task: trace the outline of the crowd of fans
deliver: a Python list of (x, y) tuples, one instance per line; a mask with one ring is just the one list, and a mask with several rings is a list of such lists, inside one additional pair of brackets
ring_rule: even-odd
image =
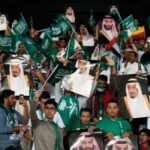
[[(76, 24), (76, 20), (74, 11), (72, 7), (68, 7), (64, 16), (69, 23), (70, 27), (65, 33), (50, 38), (52, 42), (45, 53), (40, 46), (45, 39), (47, 32), (34, 29), (34, 24), (30, 27), (29, 34), (23, 35), (15, 35), (16, 38), (23, 36), (22, 40), (18, 40), (15, 50), (4, 50), (0, 45), (0, 87), (1, 91), (0, 102), (0, 150), (35, 150), (63, 150), (71, 149), (69, 143), (69, 137), (71, 133), (85, 129), (88, 134), (92, 134), (98, 128), (102, 133), (103, 140), (113, 140), (116, 136), (124, 139), (133, 136), (137, 137), (138, 150), (149, 150), (150, 126), (149, 122), (150, 112), (149, 96), (150, 92), (150, 85), (149, 81), (150, 73), (150, 37), (144, 33), (142, 37), (135, 37), (131, 35), (125, 39), (120, 35), (124, 30), (120, 21), (118, 21), (118, 16), (109, 12), (100, 20), (94, 22), (94, 18), (90, 17), (89, 24), (92, 32), (90, 35), (88, 27), (81, 23), (78, 30)], [(134, 103), (128, 103), (129, 109), (125, 107), (127, 100), (122, 104), (123, 100), (119, 98), (119, 89), (126, 91), (128, 88), (129, 92), (126, 96), (130, 97), (132, 101), (138, 100), (137, 107)], [(13, 28), (18, 22), (14, 21), (11, 26), (7, 19), (7, 29), (0, 34), (5, 37), (11, 36), (13, 32)], [(123, 82), (121, 80), (118, 88), (117, 81), (117, 77), (122, 76), (131, 76), (127, 83), (126, 87), (121, 87)], [(31, 56), (32, 46), (31, 49), (23, 41), (30, 40), (38, 50), (36, 52), (34, 57)], [(137, 75), (146, 80), (146, 85), (141, 90), (137, 79)], [(138, 20), (134, 21), (138, 29), (140, 29)], [(137, 93), (140, 93), (144, 96), (135, 98)], [(55, 82), (58, 71), (62, 76), (58, 77)], [(87, 149), (79, 147), (75, 149)], [(112, 8), (117, 9), (114, 5)], [(94, 150), (93, 147), (88, 149)], [(146, 91), (143, 95), (142, 91)]]

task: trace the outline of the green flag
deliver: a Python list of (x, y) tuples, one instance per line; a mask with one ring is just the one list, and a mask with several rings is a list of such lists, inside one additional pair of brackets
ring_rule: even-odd
[(44, 54), (47, 54), (50, 49), (50, 45), (51, 46), (53, 42), (51, 38), (46, 34), (45, 34), (43, 39), (40, 45), (39, 46), (40, 51)]
[(88, 19), (88, 23), (91, 27), (95, 27), (96, 25), (96, 21), (93, 14), (93, 10), (91, 10), (91, 14), (89, 20)]
[(36, 47), (32, 41), (28, 38), (27, 37), (23, 37), (22, 35), (17, 34), (14, 32), (12, 32), (11, 35), (15, 37), (17, 41), (20, 41), (25, 47), (26, 52), (31, 58), (32, 59), (37, 63), (39, 64), (42, 58), (42, 56), (40, 52)]
[(67, 47), (66, 52), (64, 56), (65, 60), (66, 59), (75, 53), (74, 51), (75, 51), (74, 47), (75, 43), (75, 36), (73, 32), (72, 31), (72, 35)]
[(7, 52), (11, 51), (13, 43), (13, 40), (11, 36), (6, 36), (0, 35), (0, 49), (3, 51)]
[(67, 31), (71, 28), (71, 24), (70, 23), (67, 19), (63, 14), (60, 14), (55, 21), (56, 21), (58, 26), (61, 28), (62, 32), (62, 34), (66, 34)]
[(132, 32), (138, 29), (138, 26), (136, 24), (132, 15), (131, 15), (122, 21), (122, 25), (124, 30), (130, 30), (128, 31)]
[(150, 30), (150, 15), (146, 20), (149, 30)]
[(73, 96), (64, 96), (59, 100), (58, 107), (58, 111), (60, 114), (65, 125), (65, 129), (67, 132), (75, 130), (80, 127), (79, 111), (79, 103), (77, 99)]
[(118, 22), (122, 21), (121, 15), (120, 14), (117, 8), (111, 8), (110, 13), (110, 14), (115, 15), (117, 15), (118, 19)]
[(22, 15), (21, 17), (14, 26), (13, 29), (14, 32), (18, 34), (26, 34), (29, 30), (28, 26), (24, 18), (23, 17)]
[(56, 83), (63, 79), (64, 76), (72, 73), (76, 71), (76, 68), (72, 66), (73, 67), (65, 67), (61, 64), (57, 64), (55, 68), (54, 67), (52, 74), (51, 72), (51, 76), (48, 82), (51, 83), (55, 84)]

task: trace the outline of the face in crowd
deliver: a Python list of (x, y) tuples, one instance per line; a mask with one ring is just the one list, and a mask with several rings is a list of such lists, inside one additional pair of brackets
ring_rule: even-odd
[(25, 52), (25, 48), (23, 44), (21, 42), (18, 46), (18, 49), (19, 53), (23, 54)]
[(49, 104), (45, 105), (45, 106), (44, 110), (46, 118), (49, 119), (53, 119), (56, 112), (57, 111), (54, 105), (52, 104)]
[(12, 73), (13, 77), (18, 77), (20, 73), (20, 71), (19, 64), (17, 65), (12, 65), (11, 68)]
[(147, 133), (143, 132), (141, 132), (139, 136), (141, 144), (147, 144), (149, 142), (150, 138)]
[(64, 48), (68, 45), (67, 44), (66, 40), (62, 38), (61, 40), (60, 38), (59, 45), (60, 48)]
[(7, 99), (6, 97), (7, 101), (7, 106), (10, 108), (14, 107), (16, 103), (16, 100), (15, 95), (10, 95)]
[(137, 88), (136, 83), (129, 83), (127, 86), (127, 87), (129, 94), (130, 98), (134, 98), (137, 97), (138, 93), (138, 89)]
[(80, 116), (80, 119), (82, 123), (86, 125), (87, 124), (90, 122), (91, 116), (90, 112), (86, 111), (83, 111)]
[(119, 111), (119, 109), (117, 103), (111, 102), (112, 103), (108, 103), (106, 111), (108, 116), (109, 117), (113, 119), (114, 118), (116, 118)]
[(129, 56), (128, 54), (129, 58), (129, 62), (131, 63), (134, 63), (136, 61), (137, 57), (138, 56), (134, 53), (136, 52), (129, 52)]

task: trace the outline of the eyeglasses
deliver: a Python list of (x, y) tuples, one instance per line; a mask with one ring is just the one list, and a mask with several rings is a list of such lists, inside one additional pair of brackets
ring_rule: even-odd
[(54, 107), (45, 107), (45, 109), (51, 111), (55, 111), (57, 109)]

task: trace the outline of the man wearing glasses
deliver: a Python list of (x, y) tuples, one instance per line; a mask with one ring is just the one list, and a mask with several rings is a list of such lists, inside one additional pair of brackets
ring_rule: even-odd
[(57, 104), (56, 102), (52, 100), (48, 100), (45, 102), (44, 111), (45, 115), (45, 119), (43, 120), (39, 120), (36, 113), (37, 105), (38, 105), (37, 102), (41, 94), (41, 91), (36, 91), (33, 100), (31, 104), (31, 108), (32, 108), (30, 111), (31, 116), (31, 120), (33, 129), (33, 133), (35, 146), (35, 149), (41, 150), (45, 150), (49, 149), (54, 150), (64, 150), (63, 143), (63, 137), (60, 129), (57, 124), (53, 122), (53, 120), (54, 116), (57, 111)]

